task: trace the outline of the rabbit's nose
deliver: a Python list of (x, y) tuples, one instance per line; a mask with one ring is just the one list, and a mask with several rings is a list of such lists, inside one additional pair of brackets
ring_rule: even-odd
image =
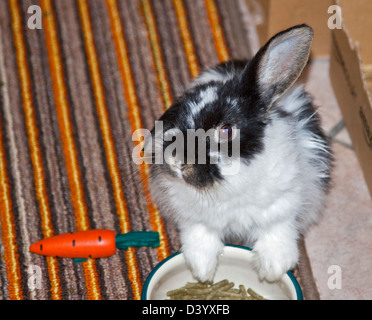
[(193, 172), (194, 166), (191, 164), (183, 164), (181, 168), (182, 175), (185, 177), (186, 177), (190, 176)]

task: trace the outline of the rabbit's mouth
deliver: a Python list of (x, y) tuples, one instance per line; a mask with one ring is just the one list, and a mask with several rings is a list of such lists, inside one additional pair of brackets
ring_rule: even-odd
[(183, 181), (189, 185), (198, 189), (204, 189), (214, 187), (215, 183), (221, 181), (223, 178), (217, 165), (211, 164), (194, 164), (196, 163), (189, 164), (181, 163), (181, 161), (172, 158), (164, 164), (163, 167), (171, 176), (179, 180)]
[(198, 189), (205, 189), (213, 187), (217, 181), (224, 179), (220, 174), (218, 168), (212, 168), (206, 164), (186, 164), (182, 166), (181, 171), (182, 179), (188, 184)]

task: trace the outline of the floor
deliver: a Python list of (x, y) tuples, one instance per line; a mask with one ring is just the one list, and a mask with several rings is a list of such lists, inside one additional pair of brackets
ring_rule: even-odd
[[(360, 167), (357, 159), (352, 149), (352, 143), (346, 129), (342, 127), (342, 117), (332, 87), (329, 77), (329, 58), (320, 58), (312, 60), (307, 69), (304, 78), (308, 91), (312, 93), (315, 99), (315, 103), (319, 108), (323, 127), (327, 133), (339, 132), (334, 136), (332, 145), (335, 159), (333, 174), (333, 186), (329, 194), (325, 211), (319, 223), (310, 230), (305, 239), (307, 250), (321, 299), (372, 299), (372, 278), (368, 273), (372, 265), (372, 201)], [(342, 130), (338, 131), (341, 126)]]

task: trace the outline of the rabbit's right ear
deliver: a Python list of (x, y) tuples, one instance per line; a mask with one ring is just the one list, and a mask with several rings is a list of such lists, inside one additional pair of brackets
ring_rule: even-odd
[(247, 66), (243, 72), (241, 80), (243, 86), (255, 89), (257, 94), (261, 97), (269, 100), (267, 106), (268, 107), (286, 91), (298, 78), (302, 72), (308, 60), (313, 36), (312, 28), (306, 25), (299, 25), (278, 33), (274, 36), (259, 50), (255, 56)]

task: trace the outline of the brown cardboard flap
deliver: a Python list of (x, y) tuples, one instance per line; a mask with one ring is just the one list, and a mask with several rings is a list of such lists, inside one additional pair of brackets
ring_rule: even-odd
[[(352, 20), (352, 16), (347, 7), (342, 7), (343, 15), (348, 18), (344, 20), (343, 29), (333, 29), (332, 34), (330, 69), (330, 75), (333, 87), (346, 125), (353, 143), (354, 148), (358, 158), (372, 197), (372, 113), (371, 100), (367, 82), (363, 70), (363, 64), (361, 52), (364, 45), (364, 40), (360, 41), (354, 40), (351, 36), (347, 22), (350, 24), (358, 22), (359, 15)], [(361, 29), (354, 28), (354, 33), (357, 34)], [(364, 50), (363, 54), (368, 54), (368, 50)], [(364, 14), (369, 15), (368, 10)], [(345, 2), (340, 1), (341, 4)]]

